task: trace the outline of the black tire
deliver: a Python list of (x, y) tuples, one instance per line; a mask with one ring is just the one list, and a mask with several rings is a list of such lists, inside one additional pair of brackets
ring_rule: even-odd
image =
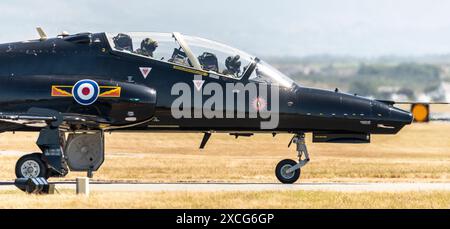
[[(17, 162), (15, 168), (16, 177), (19, 178), (39, 177), (43, 177), (47, 179), (49, 174), (48, 169), (44, 161), (41, 159), (42, 155), (41, 153), (31, 153), (33, 154), (28, 154), (21, 157)], [(37, 169), (39, 169), (39, 170), (35, 172), (31, 172), (29, 173), (34, 173), (34, 175), (30, 176), (30, 174), (23, 174), (22, 169), (22, 165), (27, 162), (36, 165)]]
[(290, 159), (286, 159), (281, 161), (277, 164), (275, 171), (276, 176), (279, 181), (284, 184), (290, 184), (294, 183), (299, 179), (301, 172), (300, 168), (289, 174), (286, 174), (285, 170), (290, 168), (299, 163), (295, 161)]

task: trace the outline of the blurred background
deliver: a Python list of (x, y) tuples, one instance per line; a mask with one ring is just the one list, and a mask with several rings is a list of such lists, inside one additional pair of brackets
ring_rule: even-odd
[(222, 1), (192, 0), (188, 1), (178, 0), (130, 0), (126, 1), (104, 0), (91, 1), (85, 0), (72, 1), (54, 0), (2, 0), (0, 4), (0, 16), (1, 24), (0, 43), (38, 38), (35, 26), (41, 26), (52, 37), (64, 31), (71, 33), (113, 31), (151, 31), (176, 32), (203, 37), (225, 43), (253, 54), (274, 65), (302, 85), (330, 89), (338, 88), (342, 91), (370, 97), (400, 101), (450, 101), (450, 1), (440, 0), (338, 0), (289, 0), (275, 1), (253, 0), (232, 0)]

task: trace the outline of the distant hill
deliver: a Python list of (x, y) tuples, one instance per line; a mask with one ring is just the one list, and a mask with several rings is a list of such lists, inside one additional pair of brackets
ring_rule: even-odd
[(270, 63), (302, 85), (330, 89), (338, 88), (342, 91), (354, 94), (382, 99), (388, 99), (412, 101), (422, 100), (439, 101), (445, 101), (447, 93), (443, 84), (450, 81), (450, 55), (435, 55), (415, 57), (407, 57), (387, 56), (369, 59), (353, 57), (320, 55), (322, 56), (311, 56), (299, 58), (291, 57), (279, 58), (265, 58)]

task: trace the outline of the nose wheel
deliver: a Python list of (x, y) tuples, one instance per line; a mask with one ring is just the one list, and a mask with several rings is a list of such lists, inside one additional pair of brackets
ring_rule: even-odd
[(281, 161), (277, 164), (275, 172), (276, 174), (277, 179), (281, 182), (285, 184), (291, 184), (295, 182), (299, 179), (301, 173), (301, 169), (299, 169), (292, 171), (292, 168), (298, 163), (295, 161), (290, 159), (286, 159)]
[(287, 184), (291, 184), (296, 182), (300, 178), (301, 172), (301, 168), (307, 164), (310, 160), (309, 155), (305, 142), (305, 137), (304, 133), (294, 135), (289, 145), (289, 147), (292, 143), (296, 144), (296, 149), (298, 153), (299, 162), (290, 159), (286, 159), (279, 162), (276, 167), (275, 172), (277, 179), (282, 183)]

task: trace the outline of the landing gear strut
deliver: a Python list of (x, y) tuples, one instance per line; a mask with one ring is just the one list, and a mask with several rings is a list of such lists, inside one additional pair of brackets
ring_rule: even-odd
[(17, 178), (29, 178), (42, 177), (46, 178), (53, 177), (63, 177), (67, 175), (69, 171), (80, 171), (87, 172), (88, 177), (92, 178), (94, 172), (100, 168), (104, 161), (104, 134), (102, 130), (93, 130), (78, 132), (73, 132), (68, 134), (67, 139), (64, 130), (59, 128), (63, 121), (63, 117), (59, 112), (47, 109), (31, 108), (28, 112), (37, 118), (44, 117), (51, 117), (46, 122), (47, 126), (41, 129), (36, 145), (41, 149), (42, 153), (35, 153), (23, 156), (17, 163), (15, 169)]
[(17, 178), (26, 178), (43, 177), (47, 178), (53, 176), (65, 176), (68, 172), (68, 170), (64, 158), (62, 143), (64, 139), (64, 133), (60, 132), (59, 127), (64, 119), (59, 112), (51, 110), (36, 108), (29, 109), (31, 114), (54, 117), (54, 120), (47, 122), (47, 127), (41, 129), (37, 142), (36, 143), (43, 153), (35, 153), (26, 155), (19, 159), (15, 169)]
[(279, 181), (285, 184), (291, 184), (296, 182), (300, 177), (301, 172), (301, 168), (305, 166), (310, 160), (309, 154), (305, 142), (305, 133), (300, 133), (294, 135), (294, 136), (289, 144), (290, 147), (291, 143), (296, 144), (296, 150), (298, 153), (299, 163), (293, 160), (287, 159), (280, 161), (276, 167), (275, 172), (277, 177)]

